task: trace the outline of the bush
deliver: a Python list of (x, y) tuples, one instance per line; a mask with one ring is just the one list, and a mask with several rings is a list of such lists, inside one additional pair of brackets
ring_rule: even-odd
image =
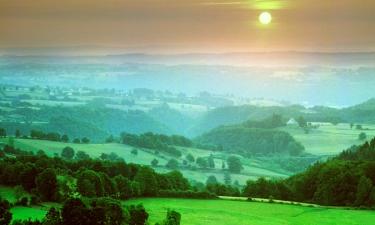
[(192, 191), (183, 191), (165, 190), (160, 190), (158, 193), (158, 197), (163, 197), (170, 198), (168, 197), (177, 198), (181, 198), (200, 199), (213, 199), (217, 198), (214, 194), (204, 191), (200, 191), (196, 192)]

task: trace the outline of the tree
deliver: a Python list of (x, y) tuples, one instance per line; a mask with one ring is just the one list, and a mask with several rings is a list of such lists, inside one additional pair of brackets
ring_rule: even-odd
[(195, 161), (194, 156), (190, 153), (186, 155), (186, 159), (191, 163), (193, 163)]
[(167, 214), (166, 218), (163, 224), (164, 225), (180, 225), (181, 218), (181, 214), (176, 211), (172, 210), (170, 211), (168, 211)]
[(198, 157), (196, 160), (196, 162), (199, 167), (204, 169), (208, 167), (208, 163), (206, 159), (202, 157)]
[(356, 196), (355, 205), (360, 206), (364, 205), (368, 205), (368, 201), (373, 187), (372, 181), (368, 178), (364, 176), (362, 176), (359, 181), (357, 188)]
[(301, 127), (302, 128), (307, 127), (307, 122), (303, 116), (299, 116), (297, 119), (297, 122), (300, 128)]
[(69, 137), (65, 134), (61, 137), (61, 141), (66, 143), (69, 142)]
[(215, 164), (214, 159), (212, 155), (211, 154), (208, 158), (207, 163), (208, 161), (208, 167), (212, 169), (215, 168)]
[(89, 225), (91, 220), (89, 213), (89, 211), (85, 204), (79, 199), (69, 199), (64, 205), (61, 212), (62, 222), (63, 225)]
[(86, 160), (90, 159), (90, 157), (86, 152), (82, 151), (78, 151), (76, 154), (76, 159), (79, 160)]
[(90, 141), (87, 137), (83, 137), (81, 141), (82, 143), (86, 144), (90, 143)]
[(38, 191), (41, 196), (42, 200), (49, 201), (53, 201), (57, 199), (57, 178), (54, 170), (50, 168), (47, 168), (36, 177), (36, 186)]
[(73, 158), (75, 154), (74, 149), (68, 146), (66, 147), (62, 150), (61, 155), (62, 157), (69, 160), (73, 159)]
[(240, 173), (243, 168), (241, 162), (239, 158), (235, 156), (229, 156), (227, 160), (228, 170), (233, 173)]
[(17, 138), (21, 137), (21, 133), (19, 129), (18, 128), (15, 132), (15, 137)]
[(132, 154), (136, 156), (138, 155), (138, 150), (135, 148), (134, 147), (131, 151), (131, 155)]
[(38, 172), (34, 164), (29, 163), (25, 165), (21, 173), (20, 174), (20, 179), (22, 187), (27, 191), (31, 191), (32, 189), (36, 187), (35, 182), (35, 180), (38, 174)]
[(168, 169), (172, 169), (175, 170), (173, 169), (178, 169), (179, 165), (178, 161), (175, 159), (171, 159), (167, 162), (166, 166)]
[(12, 215), (10, 211), (10, 205), (8, 201), (0, 199), (0, 225), (9, 225), (12, 219)]
[(358, 130), (362, 130), (363, 129), (362, 125), (358, 124), (356, 126), (357, 131)]
[(77, 182), (77, 188), (78, 192), (84, 196), (91, 197), (99, 197), (103, 196), (104, 190), (102, 183), (102, 181), (98, 173), (92, 170), (85, 169), (78, 175)]
[(5, 129), (4, 128), (0, 128), (0, 137), (5, 138), (3, 137), (7, 137), (7, 133)]
[(147, 220), (149, 216), (144, 207), (142, 207), (144, 206), (140, 204), (135, 206), (133, 205), (131, 205), (128, 209), (130, 216), (130, 220), (129, 225), (145, 225)]
[(361, 132), (358, 137), (358, 140), (362, 141), (366, 139), (367, 137), (366, 133), (362, 132)]
[(78, 144), (82, 143), (80, 142), (82, 141), (78, 138), (75, 138), (73, 141), (73, 143)]
[(62, 221), (60, 213), (56, 208), (52, 207), (51, 207), (46, 215), (44, 220), (43, 225), (61, 225)]
[(155, 196), (157, 193), (158, 189), (158, 185), (155, 172), (150, 168), (148, 167), (141, 167), (138, 172), (134, 179), (135, 181), (139, 183), (141, 192), (143, 195), (148, 197), (151, 196)]
[(206, 185), (213, 185), (218, 184), (218, 182), (215, 176), (213, 175), (211, 175), (207, 178)]
[(224, 183), (227, 185), (231, 185), (231, 181), (232, 182), (230, 173), (226, 172), (225, 174), (224, 172)]
[(151, 162), (151, 165), (154, 167), (158, 166), (159, 161), (158, 160), (154, 158)]
[(118, 189), (120, 199), (124, 199), (123, 200), (131, 198), (133, 195), (131, 183), (131, 181), (127, 178), (121, 175), (119, 175), (114, 178), (114, 180), (116, 185), (117, 191)]
[(115, 139), (113, 135), (111, 135), (104, 141), (107, 143), (111, 143), (115, 142)]

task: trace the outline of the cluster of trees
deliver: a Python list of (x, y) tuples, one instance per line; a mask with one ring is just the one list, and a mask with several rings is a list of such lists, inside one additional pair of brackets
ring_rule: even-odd
[[(143, 225), (148, 224), (147, 222), (149, 215), (142, 204), (136, 205), (129, 205), (124, 207), (117, 201), (110, 198), (98, 198), (88, 199), (84, 201), (79, 198), (69, 198), (62, 206), (61, 210), (51, 207), (45, 217), (42, 221), (32, 221), (28, 220), (24, 221), (20, 220), (13, 221), (12, 225), (74, 225), (101, 225), (105, 224), (112, 225)], [(0, 200), (0, 221), (2, 225), (9, 225), (12, 217), (12, 215), (9, 210), (9, 202)], [(181, 218), (181, 214), (173, 210), (167, 212), (166, 218), (161, 222), (155, 225), (180, 225)]]
[(306, 202), (310, 202), (325, 205), (352, 206), (375, 207), (375, 138), (370, 142), (358, 147), (353, 147), (345, 151), (335, 158), (323, 163), (316, 163), (304, 172), (296, 175), (284, 180), (266, 180), (261, 178), (256, 181), (248, 181), (243, 191), (246, 196), (253, 197), (272, 197), (285, 200), (292, 200)]
[(250, 120), (243, 123), (244, 126), (250, 128), (258, 128), (267, 129), (271, 129), (284, 126), (286, 125), (285, 119), (284, 121), (283, 118), (280, 114), (273, 114), (272, 116), (262, 120), (256, 121), (254, 121)]
[[(51, 158), (40, 152), (36, 155), (31, 153), (13, 149), (11, 146), (4, 146), (9, 155), (14, 153), (16, 157), (7, 157), (2, 153), (3, 158), (0, 162), (0, 184), (10, 186), (22, 185), (23, 189), (42, 201), (63, 201), (72, 196), (101, 197), (110, 197), (118, 199), (127, 199), (132, 197), (149, 196), (158, 196), (160, 191), (164, 190), (180, 192), (194, 191), (186, 178), (178, 171), (173, 171), (168, 173), (162, 174), (157, 173), (149, 167), (132, 164), (128, 164), (123, 161), (95, 160), (89, 158), (82, 160), (66, 161), (62, 158), (58, 157)], [(73, 157), (69, 148), (64, 151), (64, 158)]]
[[(31, 130), (30, 133), (30, 137), (34, 139), (45, 140), (61, 142), (69, 142), (69, 138), (68, 135), (64, 134), (65, 135), (60, 135), (60, 134), (56, 132), (52, 132), (46, 133), (40, 130)], [(81, 138), (83, 139), (76, 138), (71, 142), (75, 143), (81, 143), (88, 144), (90, 141), (91, 140), (86, 137)]]
[(204, 145), (211, 145), (222, 146), (224, 151), (232, 152), (243, 155), (247, 157), (257, 155), (265, 156), (263, 155), (281, 154), (295, 156), (301, 155), (304, 150), (304, 146), (298, 142), (289, 134), (287, 132), (269, 129), (249, 128), (242, 125), (234, 125), (232, 126), (222, 126), (214, 129), (209, 132), (202, 135), (203, 136), (198, 137), (196, 141)]
[(193, 145), (192, 141), (182, 136), (175, 135), (169, 136), (161, 134), (155, 134), (151, 132), (138, 135), (134, 134), (124, 133), (121, 134), (122, 143), (125, 144), (137, 147), (153, 149), (167, 153), (177, 157), (179, 157), (183, 154), (173, 146), (191, 147)]

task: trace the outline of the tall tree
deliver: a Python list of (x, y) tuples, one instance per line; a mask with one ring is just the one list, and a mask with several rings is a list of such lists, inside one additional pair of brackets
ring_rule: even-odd
[(47, 168), (36, 177), (36, 185), (37, 189), (40, 194), (42, 199), (48, 201), (53, 201), (57, 199), (57, 179), (56, 174), (54, 170), (50, 168)]

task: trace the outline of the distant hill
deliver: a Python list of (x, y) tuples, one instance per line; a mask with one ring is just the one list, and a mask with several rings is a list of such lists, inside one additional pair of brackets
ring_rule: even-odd
[(198, 137), (195, 141), (202, 145), (211, 145), (220, 146), (224, 152), (230, 152), (247, 156), (259, 156), (276, 155), (297, 156), (303, 153), (304, 147), (289, 134), (287, 132), (270, 129), (251, 128), (241, 125), (233, 125), (231, 126), (222, 126), (214, 129)]

